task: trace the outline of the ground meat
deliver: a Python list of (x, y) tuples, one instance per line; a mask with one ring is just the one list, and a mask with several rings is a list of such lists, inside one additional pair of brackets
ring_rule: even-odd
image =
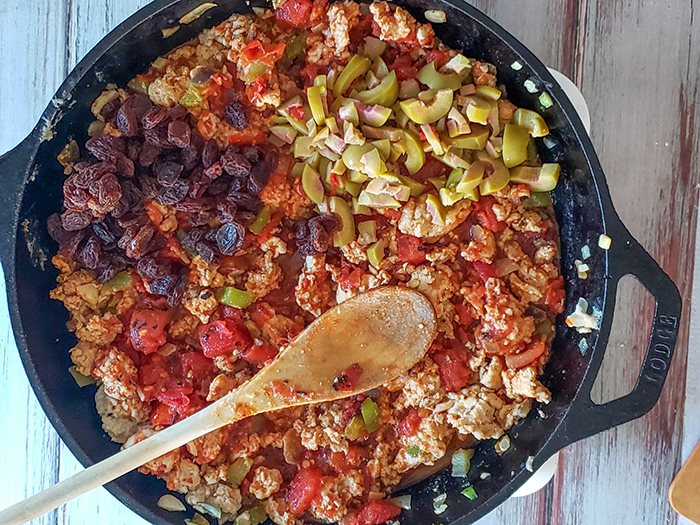
[(194, 333), (196, 328), (200, 324), (200, 320), (195, 315), (186, 315), (169, 324), (167, 328), (168, 333), (174, 338), (179, 339), (185, 338), (185, 337)]
[(495, 341), (501, 348), (514, 350), (522, 343), (529, 343), (534, 330), (534, 318), (525, 315), (525, 307), (503, 286), (501, 280), (490, 278), (486, 284), (486, 300), (484, 306), (483, 322), (481, 328), (481, 334), (482, 340)]
[(434, 36), (433, 29), (429, 26), (423, 26), (417, 23), (415, 19), (406, 11), (400, 7), (396, 7), (393, 13), (390, 5), (385, 2), (376, 2), (370, 5), (370, 11), (380, 31), (379, 38), (386, 41), (399, 42), (410, 42), (417, 43), (424, 47), (432, 47)]
[(228, 429), (224, 427), (209, 433), (186, 444), (187, 451), (192, 455), (196, 463), (200, 465), (214, 460), (218, 456), (224, 442), (228, 435)]
[(287, 504), (284, 498), (270, 498), (264, 503), (265, 510), (269, 518), (277, 525), (296, 525), (296, 517), (287, 510)]
[(125, 399), (136, 395), (137, 391), (138, 371), (132, 360), (123, 352), (115, 348), (111, 348), (106, 355), (102, 356), (96, 360), (93, 373), (97, 378), (102, 379), (105, 393), (110, 396), (119, 399)]
[(303, 217), (307, 216), (313, 205), (301, 186), (301, 179), (296, 179), (294, 183), (290, 183), (286, 177), (278, 177), (276, 176), (271, 178), (267, 186), (260, 192), (259, 197), (262, 202), (273, 208), (283, 210), (286, 216), (293, 220), (297, 220)]
[(359, 4), (352, 2), (336, 2), (330, 6), (327, 12), (328, 26), (325, 32), (327, 38), (332, 39), (335, 46), (335, 51), (337, 56), (341, 56), (347, 49), (350, 43), (350, 32), (360, 19), (360, 9)]
[(199, 287), (191, 284), (187, 289), (183, 301), (183, 305), (190, 313), (196, 317), (203, 323), (207, 323), (211, 315), (216, 309), (219, 304), (214, 293), (211, 289)]
[(478, 225), (471, 226), (471, 233), (472, 239), (466, 247), (461, 250), (460, 254), (468, 261), (480, 261), (491, 265), (496, 252), (496, 241), (493, 233)]
[(109, 396), (105, 392), (104, 385), (100, 385), (95, 394), (95, 402), (97, 411), (102, 420), (102, 426), (105, 432), (109, 435), (111, 439), (118, 443), (123, 443), (136, 432), (139, 424), (145, 414), (137, 412), (135, 414), (130, 410), (125, 409), (119, 401)]
[(454, 309), (450, 300), (460, 288), (458, 276), (448, 265), (438, 264), (434, 266), (421, 265), (412, 272), (407, 286), (415, 289), (430, 299), (438, 319), (438, 330), (446, 333), (447, 337), (453, 338), (453, 331)]
[(280, 488), (283, 481), (283, 477), (279, 470), (262, 466), (255, 469), (254, 476), (249, 488), (250, 494), (260, 500), (265, 500), (277, 492)]
[(217, 271), (217, 268), (207, 263), (201, 256), (197, 255), (191, 261), (190, 266), (189, 281), (199, 286), (206, 287), (220, 287), (224, 285), (225, 280), (224, 276)]
[(272, 254), (272, 258), (275, 259), (282, 255), (288, 253), (288, 247), (286, 243), (278, 237), (271, 236), (261, 244), (260, 243), (260, 247), (265, 253), (269, 252)]
[(463, 389), (462, 391), (448, 394), (449, 399), (455, 402), (447, 411), (447, 422), (464, 435), (473, 434), (476, 439), (484, 439), (499, 438), (506, 429), (499, 418), (503, 408), (507, 408), (506, 403), (495, 392), (477, 385)]
[(551, 399), (551, 394), (547, 388), (543, 386), (537, 378), (537, 372), (534, 367), (526, 367), (518, 370), (505, 370), (502, 375), (505, 384), (506, 392), (509, 397), (514, 399), (531, 398), (544, 403), (548, 403)]
[(305, 265), (299, 277), (298, 283), (295, 289), (295, 296), (297, 304), (304, 310), (309, 312), (315, 316), (319, 316), (330, 307), (331, 295), (331, 290), (327, 271), (325, 265), (325, 256), (322, 254), (315, 255), (306, 257)]
[(166, 486), (170, 490), (186, 494), (198, 486), (201, 482), (199, 466), (187, 459), (183, 459), (176, 463), (175, 467), (170, 473), (167, 479)]
[(495, 87), (496, 85), (496, 68), (491, 64), (478, 61), (472, 61), (472, 74), (476, 85), (485, 85)]
[(273, 252), (265, 252), (263, 256), (258, 256), (254, 261), (254, 269), (247, 274), (247, 280), (245, 286), (247, 291), (254, 295), (257, 298), (263, 298), (269, 293), (277, 289), (282, 281), (283, 274), (280, 266), (273, 261), (274, 257)]
[(93, 343), (80, 340), (70, 351), (71, 360), (76, 366), (78, 372), (86, 376), (90, 376), (99, 346)]

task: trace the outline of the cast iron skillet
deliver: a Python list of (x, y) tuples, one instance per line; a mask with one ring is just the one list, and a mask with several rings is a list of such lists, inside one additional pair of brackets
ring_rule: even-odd
[[(470, 477), (479, 497), (473, 502), (458, 494), (464, 483), (444, 471), (405, 490), (413, 496), (413, 509), (402, 514), (405, 523), (470, 523), (497, 507), (531, 475), (524, 464), (533, 455), (535, 470), (558, 450), (578, 440), (642, 416), (654, 406), (664, 384), (677, 337), (682, 302), (675, 285), (621, 223), (613, 207), (602, 169), (589, 139), (573, 107), (542, 63), (501, 27), (463, 0), (396, 0), (421, 20), (424, 9), (441, 9), (447, 13), (448, 24), (435, 24), (436, 33), (450, 46), (464, 50), (466, 55), (494, 63), (508, 96), (516, 105), (538, 110), (537, 96), (522, 87), (527, 78), (553, 98), (554, 106), (543, 111), (552, 134), (538, 145), (542, 159), (562, 163), (563, 177), (554, 193), (556, 214), (561, 229), (562, 269), (566, 285), (566, 312), (571, 312), (581, 296), (600, 312), (600, 330), (584, 336), (566, 327), (560, 315), (552, 356), (542, 379), (554, 394), (551, 404), (533, 408), (529, 417), (509, 431), (513, 446), (502, 457), (495, 454), (492, 441), (479, 444)], [(249, 9), (242, 0), (219, 0), (218, 6), (165, 41), (160, 30), (172, 26), (202, 0), (156, 0), (117, 27), (86, 56), (64, 82), (31, 135), (14, 150), (0, 158), (3, 186), (0, 196), (0, 255), (6, 277), (10, 311), (16, 340), (28, 377), (49, 419), (73, 453), (86, 466), (118, 451), (103, 431), (93, 401), (94, 386), (80, 390), (66, 370), (70, 365), (68, 350), (76, 340), (64, 327), (69, 316), (61, 304), (48, 298), (57, 273), (48, 260), (57, 248), (46, 232), (46, 218), (60, 209), (63, 175), (55, 157), (71, 137), (83, 144), (91, 117), (90, 105), (108, 81), (123, 85), (155, 59), (236, 11), (245, 13)], [(589, 395), (604, 355), (613, 319), (617, 282), (624, 275), (633, 274), (656, 298), (656, 309), (647, 351), (635, 388), (629, 395), (600, 406), (593, 403)], [(127, 506), (154, 524), (181, 524), (183, 514), (164, 512), (155, 503), (166, 490), (163, 482), (153, 477), (130, 473), (106, 487)], [(573, 263), (586, 243), (591, 247), (590, 278), (578, 280)], [(443, 491), (448, 494), (448, 510), (437, 518), (433, 512), (432, 498)], [(601, 232), (612, 237), (612, 249), (603, 252), (596, 244)], [(490, 472), (491, 478), (480, 480), (480, 472)], [(516, 60), (523, 66), (519, 71), (510, 67)]]

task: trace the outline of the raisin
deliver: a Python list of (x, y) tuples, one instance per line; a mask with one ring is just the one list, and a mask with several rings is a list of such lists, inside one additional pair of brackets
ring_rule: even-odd
[(239, 210), (251, 212), (257, 214), (262, 209), (263, 205), (261, 201), (258, 198), (244, 192), (228, 192), (227, 200), (236, 204)]
[(145, 139), (152, 144), (157, 146), (164, 147), (171, 147), (170, 143), (168, 139), (168, 134), (167, 127), (163, 126), (159, 126), (152, 129), (145, 129), (144, 134)]
[(160, 190), (159, 185), (155, 178), (144, 175), (138, 178), (138, 180), (143, 196), (147, 198), (155, 198), (158, 194)]
[(138, 122), (141, 123), (146, 114), (148, 114), (154, 106), (150, 99), (145, 95), (137, 93), (138, 94), (133, 94), (128, 97), (124, 104), (126, 105), (128, 104), (133, 110)]
[(202, 168), (200, 167), (195, 169), (189, 177), (190, 188), (188, 196), (195, 199), (202, 197), (205, 192), (211, 184), (211, 180), (205, 174)]
[(267, 184), (269, 181), (271, 174), (268, 163), (266, 162), (261, 162), (253, 167), (250, 174), (247, 185), (247, 188), (250, 193), (257, 196)]
[(162, 146), (158, 144), (154, 144), (148, 141), (145, 141), (141, 149), (138, 159), (139, 165), (146, 167), (152, 165), (158, 156), (162, 151)]
[(77, 252), (85, 236), (85, 232), (83, 229), (72, 234), (72, 236), (65, 240), (61, 245), (59, 249), (59, 253), (65, 257), (69, 258), (73, 258)]
[(218, 161), (213, 164), (204, 170), (204, 172), (208, 178), (212, 179), (216, 179), (222, 175), (223, 171), (223, 166), (221, 161)]
[(173, 287), (168, 291), (167, 296), (168, 305), (172, 307), (179, 305), (181, 302), (188, 283), (188, 276), (189, 272), (187, 267), (184, 267), (181, 272), (176, 279)]
[(176, 210), (186, 212), (200, 212), (209, 210), (212, 206), (211, 202), (201, 198), (197, 199), (188, 198), (176, 203), (174, 206)]
[(216, 241), (217, 235), (217, 229), (213, 228), (212, 228), (205, 230), (204, 239), (213, 243), (217, 242)]
[(61, 224), (66, 231), (70, 232), (84, 229), (89, 225), (92, 219), (92, 215), (89, 211), (81, 210), (83, 211), (71, 210), (70, 209), (65, 211), (61, 215)]
[(203, 242), (201, 242), (196, 245), (196, 251), (201, 258), (209, 264), (213, 263), (215, 256), (213, 249), (207, 244)]
[(193, 228), (183, 237), (181, 241), (181, 245), (187, 250), (191, 252), (195, 252), (197, 243), (203, 239), (205, 233), (204, 229), (198, 228)]
[(122, 189), (115, 174), (108, 173), (91, 186), (90, 191), (97, 200), (98, 208), (98, 212), (105, 214), (114, 209), (119, 202), (122, 196)]
[(127, 209), (131, 209), (140, 206), (143, 199), (143, 195), (141, 192), (131, 180), (125, 180), (121, 182), (122, 194), (122, 201), (127, 205)]
[(137, 135), (139, 130), (138, 127), (138, 120), (132, 106), (126, 101), (117, 112), (116, 117), (116, 123), (118, 128), (125, 137), (133, 137)]
[(245, 228), (240, 224), (236, 222), (230, 222), (232, 223), (223, 224), (218, 230), (216, 236), (216, 241), (220, 252), (224, 255), (232, 255), (242, 246), (245, 234)]
[(206, 169), (219, 160), (221, 153), (220, 149), (215, 139), (208, 139), (205, 144), (202, 151), (202, 163)]
[(200, 212), (191, 212), (188, 217), (188, 221), (191, 226), (202, 226), (207, 224), (216, 217), (212, 212), (206, 211)]
[(225, 110), (225, 114), (228, 121), (234, 129), (241, 130), (247, 128), (250, 124), (250, 119), (251, 115), (250, 108), (245, 104), (239, 101), (233, 101), (226, 106)]
[(150, 293), (158, 295), (167, 295), (174, 285), (175, 278), (171, 275), (166, 275), (161, 277), (155, 278), (148, 283), (148, 288)]
[(105, 222), (92, 222), (92, 228), (96, 236), (106, 245), (110, 245), (116, 242), (116, 237), (114, 233)]
[(149, 224), (137, 231), (134, 237), (128, 243), (125, 248), (126, 255), (131, 258), (136, 259), (144, 255), (149, 244), (155, 232), (154, 228)]
[(159, 193), (157, 199), (160, 204), (165, 205), (172, 205), (180, 202), (186, 197), (189, 190), (189, 184), (183, 180), (178, 180), (171, 186), (163, 188)]
[(96, 237), (91, 236), (80, 251), (78, 257), (84, 266), (89, 269), (94, 270), (99, 266), (101, 259), (101, 249), (99, 241)]
[(172, 270), (172, 265), (170, 261), (159, 257), (147, 256), (139, 260), (136, 267), (138, 273), (142, 278), (150, 280), (166, 276), (170, 274)]
[(127, 203), (122, 200), (120, 200), (115, 207), (111, 212), (109, 212), (112, 217), (117, 218), (121, 217), (129, 211), (129, 207)]
[(166, 120), (167, 116), (167, 109), (163, 107), (159, 106), (155, 106), (150, 110), (146, 113), (142, 119), (142, 124), (145, 130), (151, 130), (155, 128), (160, 124)]
[(117, 220), (118, 225), (122, 228), (125, 229), (133, 227), (139, 228), (146, 225), (149, 222), (147, 214), (141, 212), (137, 213), (132, 212), (122, 217)]
[(104, 120), (109, 122), (114, 120), (121, 105), (121, 102), (119, 98), (117, 98), (109, 102), (104, 105), (99, 114), (104, 118)]
[(108, 173), (114, 173), (116, 170), (116, 165), (113, 161), (110, 160), (101, 162), (93, 164), (79, 163), (74, 165), (73, 172), (74, 176), (73, 181), (75, 185), (79, 188), (85, 189), (89, 188), (92, 183)]
[(234, 221), (237, 209), (236, 204), (231, 202), (220, 202), (217, 207), (217, 219), (222, 223), (229, 223)]
[(251, 174), (251, 163), (241, 154), (231, 150), (229, 147), (221, 157), (222, 168), (229, 174), (235, 177), (245, 177)]
[(134, 162), (138, 162), (142, 148), (144, 143), (140, 138), (133, 138), (127, 142), (127, 157)]
[(127, 177), (131, 177), (135, 174), (135, 169), (134, 162), (125, 155), (123, 154), (117, 154), (114, 159), (116, 167), (115, 173)]
[(255, 164), (260, 162), (263, 157), (263, 153), (261, 149), (255, 146), (249, 146), (243, 148), (241, 152), (251, 164)]
[(245, 226), (250, 226), (256, 219), (257, 214), (255, 213), (243, 211), (239, 211), (237, 214), (237, 221)]
[(124, 154), (126, 150), (125, 142), (121, 139), (110, 135), (100, 135), (90, 139), (86, 142), (85, 146), (88, 151), (98, 159), (103, 161), (114, 158), (119, 154)]
[(191, 136), (190, 143), (180, 151), (180, 161), (184, 166), (186, 171), (190, 171), (196, 168), (201, 159), (201, 155), (204, 142), (200, 135), (193, 133)]
[(177, 105), (167, 110), (167, 117), (172, 121), (176, 120), (183, 119), (187, 116), (187, 109), (180, 105)]
[(115, 267), (111, 264), (104, 264), (95, 270), (95, 276), (96, 280), (100, 283), (105, 283), (111, 280), (116, 275), (117, 271)]
[(153, 167), (153, 171), (156, 176), (156, 180), (163, 186), (173, 186), (178, 181), (181, 174), (184, 169), (182, 165), (172, 161), (158, 159)]
[(60, 214), (54, 213), (48, 217), (47, 222), (47, 230), (51, 238), (58, 243), (61, 244), (73, 235), (70, 233), (63, 227)]
[(181, 149), (189, 146), (191, 139), (191, 130), (189, 125), (185, 122), (181, 120), (173, 120), (168, 125), (168, 139), (171, 144)]
[(76, 182), (77, 175), (71, 175), (64, 183), (63, 190), (64, 202), (64, 206), (69, 209), (78, 210), (84, 210), (89, 199), (89, 193), (83, 189), (77, 187)]

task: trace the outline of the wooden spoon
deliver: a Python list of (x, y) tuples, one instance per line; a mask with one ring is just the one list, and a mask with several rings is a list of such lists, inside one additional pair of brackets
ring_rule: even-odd
[[(61, 505), (205, 434), (246, 417), (279, 409), (343, 398), (378, 387), (404, 373), (423, 357), (435, 337), (436, 323), (434, 311), (429, 301), (419, 293), (405, 288), (385, 287), (373, 290), (349, 300), (323, 314), (300, 334), (274, 361), (259, 372), (249, 381), (211, 405), (178, 423), (1, 512), (0, 521), (3, 525), (20, 525)], [(363, 371), (353, 391), (338, 391), (333, 388), (334, 381), (342, 372), (354, 364), (359, 364)]]

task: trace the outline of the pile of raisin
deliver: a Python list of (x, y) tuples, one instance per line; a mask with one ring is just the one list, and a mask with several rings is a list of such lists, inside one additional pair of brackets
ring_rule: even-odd
[[(48, 232), (59, 245), (59, 252), (77, 263), (78, 267), (93, 270), (99, 282), (106, 282), (128, 267), (135, 267), (152, 293), (166, 296), (170, 305), (180, 304), (187, 282), (188, 268), (183, 264), (165, 260), (158, 254), (166, 245), (166, 239), (151, 222), (144, 208), (147, 199), (173, 207), (186, 227), (179, 235), (184, 248), (211, 263), (222, 257), (234, 254), (242, 245), (246, 228), (263, 206), (258, 196), (277, 166), (279, 152), (271, 145), (244, 147), (232, 145), (222, 150), (214, 139), (206, 140), (189, 124), (187, 110), (181, 106), (170, 108), (155, 105), (143, 94), (130, 94), (123, 102), (118, 99), (106, 104), (101, 112), (102, 117), (121, 132), (120, 138), (104, 133), (88, 140), (63, 187), (64, 212), (48, 217)], [(226, 109), (226, 116), (237, 129), (249, 126), (250, 111), (237, 102)]]

